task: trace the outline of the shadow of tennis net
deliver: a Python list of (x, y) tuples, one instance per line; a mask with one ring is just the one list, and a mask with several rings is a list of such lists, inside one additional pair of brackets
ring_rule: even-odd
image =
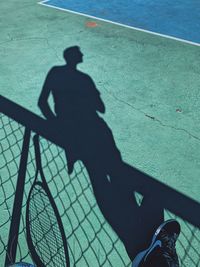
[[(45, 138), (41, 137), (40, 140), (43, 170), (50, 190), (59, 212), (64, 228), (68, 246), (70, 266), (118, 266), (130, 266), (131, 262), (122, 243), (105, 219), (100, 211), (94, 196), (91, 184), (86, 169), (80, 161), (76, 163), (73, 173), (69, 176), (67, 172), (65, 152), (62, 148)], [(35, 132), (35, 129), (27, 134), (27, 127), (5, 114), (4, 109), (0, 116), (0, 121), (1, 127), (0, 132), (1, 154), (0, 167), (1, 171), (0, 208), (0, 214), (2, 214), (0, 222), (0, 260), (0, 265), (3, 266), (6, 257), (6, 262), (23, 261), (32, 262), (31, 255), (27, 245), (25, 217), (27, 197), (34, 179), (36, 167), (34, 150), (32, 138)], [(200, 265), (199, 247), (200, 243), (200, 232), (199, 228), (173, 214), (165, 208), (165, 219), (171, 218), (175, 218), (180, 222), (182, 230), (180, 237), (177, 243), (177, 251), (179, 255), (180, 262), (180, 266), (184, 267), (186, 266), (195, 267)], [(13, 209), (17, 210), (19, 221), (19, 230), (16, 237), (16, 222), (14, 231), (12, 223), (16, 218), (13, 217)], [(21, 180), (24, 172), (24, 188), (22, 193), (17, 191), (19, 180)], [(25, 168), (21, 163), (22, 153), (27, 153), (27, 163)], [(23, 193), (21, 207), (16, 207), (20, 203), (18, 195)], [(24, 168), (23, 172), (19, 176), (20, 168)], [(24, 151), (24, 147), (28, 145), (28, 149)], [(49, 266), (55, 266), (50, 261)], [(28, 138), (29, 140), (26, 142), (23, 140)]]

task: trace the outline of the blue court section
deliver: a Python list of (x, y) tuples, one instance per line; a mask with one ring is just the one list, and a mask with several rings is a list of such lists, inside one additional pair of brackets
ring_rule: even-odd
[(95, 0), (50, 0), (45, 2), (45, 4), (89, 15), (134, 27), (140, 28), (162, 34), (171, 36), (198, 43), (200, 43), (200, 0), (152, 0), (128, 0), (124, 1), (116, 0), (103, 0), (99, 1)]

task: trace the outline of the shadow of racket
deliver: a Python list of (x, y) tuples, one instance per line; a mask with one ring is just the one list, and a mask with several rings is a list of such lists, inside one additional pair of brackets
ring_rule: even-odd
[(39, 141), (39, 136), (35, 135), (33, 138), (35, 152), (36, 162), (36, 172), (34, 181), (29, 193), (27, 202), (26, 213), (26, 223), (27, 239), (28, 247), (30, 251), (32, 258), (37, 267), (55, 267), (59, 266), (68, 267), (70, 266), (69, 260), (69, 256), (68, 252), (67, 243), (61, 219), (57, 208), (53, 198), (48, 187), (42, 168), (40, 148)]

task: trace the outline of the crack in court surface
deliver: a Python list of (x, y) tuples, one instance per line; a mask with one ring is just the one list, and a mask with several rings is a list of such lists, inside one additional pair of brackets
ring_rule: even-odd
[(162, 127), (165, 127), (173, 129), (177, 131), (181, 131), (184, 132), (191, 137), (199, 141), (200, 141), (200, 137), (197, 136), (191, 133), (187, 130), (183, 128), (178, 128), (171, 125), (164, 124), (161, 120), (158, 119), (154, 116), (148, 114), (144, 112), (140, 109), (135, 107), (131, 104), (121, 99), (120, 99), (113, 94), (108, 91), (108, 90), (104, 88), (106, 92), (110, 95), (116, 100), (119, 102), (120, 102), (128, 106), (132, 109), (139, 112), (144, 115), (151, 120), (152, 120), (159, 123)]

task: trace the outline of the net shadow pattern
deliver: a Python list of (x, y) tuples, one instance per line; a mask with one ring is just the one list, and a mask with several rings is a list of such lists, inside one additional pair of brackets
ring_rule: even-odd
[(130, 261), (121, 242), (106, 221), (100, 211), (96, 202), (87, 172), (85, 168), (81, 162), (77, 162), (75, 166), (74, 171), (70, 177), (67, 173), (65, 155), (63, 150), (45, 140), (41, 139), (40, 143), (42, 148), (42, 158), (44, 174), (47, 180), (48, 184), (57, 206), (62, 220), (67, 238), (70, 261), (71, 266), (130, 266)]
[[(124, 267), (132, 265), (121, 241), (104, 218), (96, 202), (95, 198), (87, 171), (81, 162), (76, 163), (73, 173), (69, 176), (67, 172), (66, 159), (64, 150), (45, 139), (40, 138), (41, 152), (43, 170), (47, 183), (58, 209), (64, 228), (67, 239), (70, 263), (70, 266), (95, 266), (110, 267), (108, 266)], [(22, 143), (23, 141), (24, 127), (2, 114), (0, 117), (0, 131), (1, 151), (2, 149), (0, 164), (1, 171), (0, 190), (0, 214), (5, 214), (0, 219), (0, 261), (4, 259), (7, 252), (7, 246), (10, 223), (12, 218), (12, 210), (16, 187), (17, 177)], [(180, 222), (182, 231), (177, 243), (177, 252), (179, 256), (180, 266), (185, 267), (187, 266), (194, 267), (200, 266), (199, 246), (200, 242), (200, 230), (192, 225), (166, 210), (165, 215), (165, 219), (175, 218)], [(36, 166), (35, 165), (35, 154), (32, 140), (31, 140), (29, 152), (25, 185), (21, 215), (20, 227), (18, 239), (16, 261), (23, 261), (32, 262), (31, 257), (26, 240), (26, 226), (25, 222), (26, 210), (26, 203), (30, 189), (35, 177)], [(4, 260), (0, 264), (3, 267)]]
[[(77, 162), (74, 172), (69, 176), (67, 172), (65, 152), (62, 149), (44, 139), (40, 138), (40, 142), (42, 155), (43, 169), (49, 188), (59, 211), (65, 231), (67, 239), (70, 262), (70, 266), (130, 266), (130, 260), (121, 241), (108, 224), (101, 213), (96, 202), (89, 179), (86, 169), (81, 162)], [(24, 128), (16, 122), (11, 120), (2, 114), (0, 118), (2, 127), (0, 135), (1, 139), (2, 154), (4, 159), (4, 164), (1, 164), (1, 183), (0, 212), (4, 211), (8, 217), (4, 221), (0, 221), (0, 240), (1, 244), (0, 248), (1, 265), (3, 266), (6, 253), (8, 253), (7, 246), (10, 223), (12, 218), (12, 210), (16, 187), (17, 177), (24, 132)], [(25, 187), (21, 213), (21, 217), (17, 248), (17, 254), (16, 261), (23, 261), (32, 262), (26, 239), (26, 224), (25, 220), (26, 212), (26, 203), (30, 189), (35, 177), (36, 166), (34, 149), (32, 140), (31, 139), (29, 151)], [(12, 165), (14, 161), (15, 169)], [(7, 202), (10, 198), (10, 204)]]
[(10, 224), (12, 217), (12, 209), (15, 195), (16, 185), (18, 174), (19, 165), (21, 153), (21, 149), (23, 140), (23, 135), (24, 131), (23, 127), (3, 114), (0, 114), (0, 265), (3, 266), (3, 261), (5, 257), (7, 250), (7, 246), (9, 231)]

